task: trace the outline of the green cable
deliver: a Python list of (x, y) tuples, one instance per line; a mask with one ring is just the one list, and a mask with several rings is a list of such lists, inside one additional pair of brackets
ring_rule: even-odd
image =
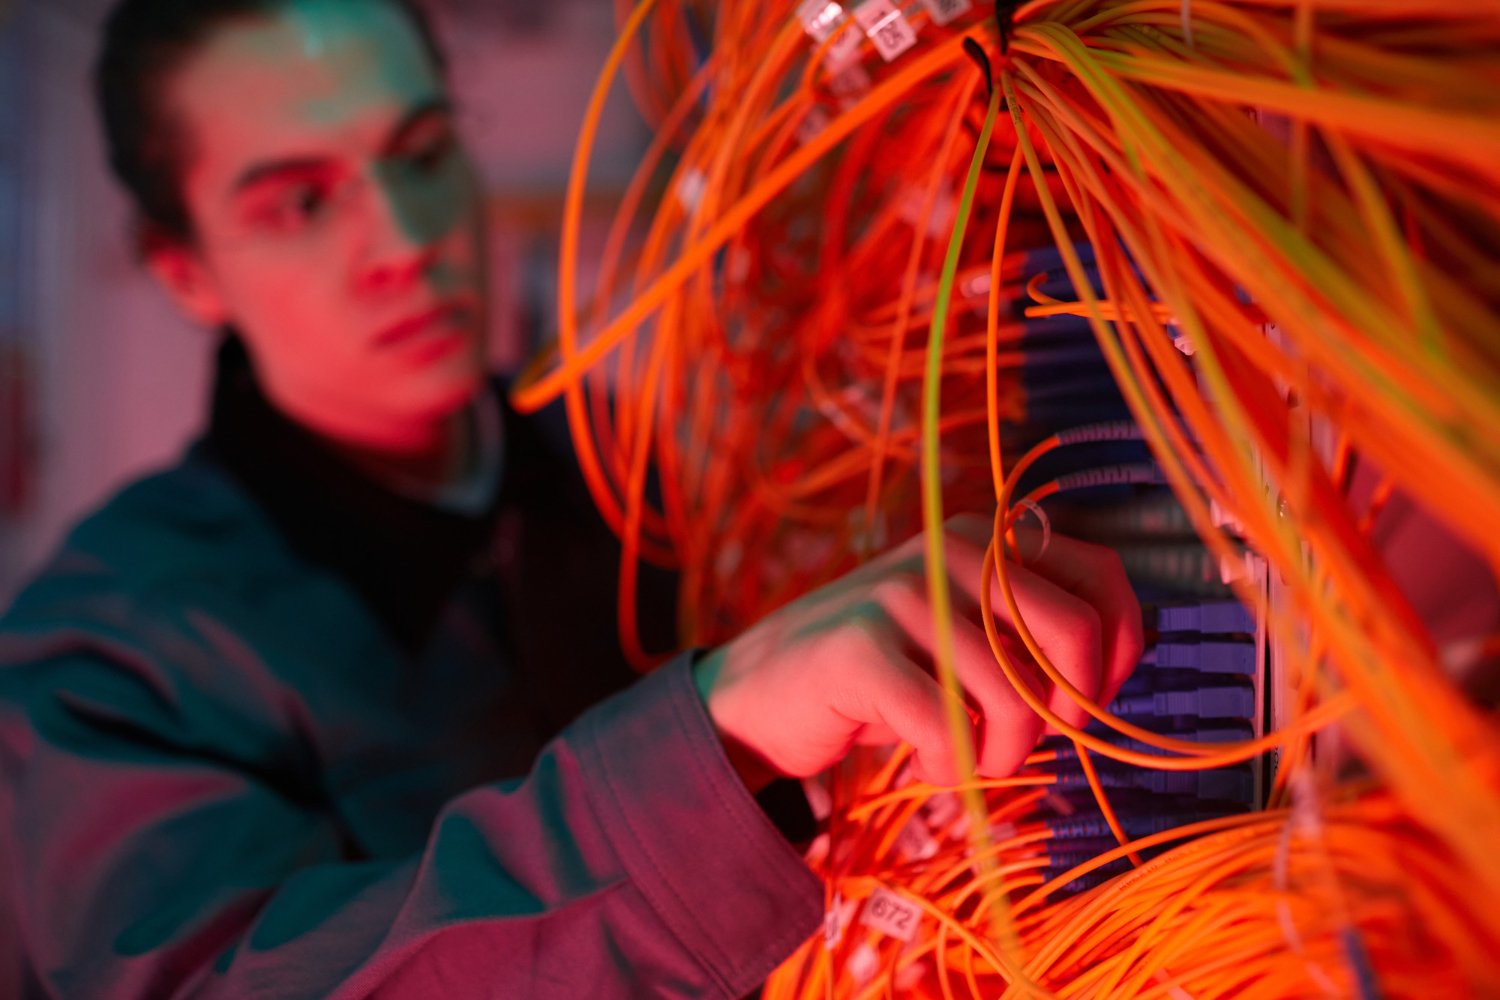
[[(969, 815), (979, 862), (986, 876), (997, 876), (988, 827), (988, 813), (982, 792), (969, 781), (976, 774), (976, 754), (956, 669), (951, 600), (945, 554), (944, 512), (941, 487), (940, 434), (942, 358), (945, 330), (966, 230), (972, 216), (975, 194), (1000, 109), (1001, 91), (991, 85), (986, 117), (969, 168), (941, 273), (931, 322), (922, 399), (922, 449), (921, 480), (928, 591), (934, 627), (936, 671), (945, 693), (944, 705), (962, 787), (961, 798)], [(1015, 966), (1008, 971), (1014, 984), (1033, 992), (1036, 988), (1025, 978), (1022, 946), (1006, 901), (1000, 893), (991, 897), (991, 923), (999, 937), (1000, 950)]]

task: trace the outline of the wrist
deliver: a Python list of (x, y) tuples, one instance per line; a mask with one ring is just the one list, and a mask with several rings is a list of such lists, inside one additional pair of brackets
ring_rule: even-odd
[(722, 698), (718, 697), (720, 682), (726, 661), (725, 651), (720, 648), (706, 653), (696, 659), (692, 668), (693, 679), (700, 698), (703, 702), (729, 762), (751, 793), (758, 793), (773, 781), (783, 776), (769, 762), (726, 726), (722, 716)]

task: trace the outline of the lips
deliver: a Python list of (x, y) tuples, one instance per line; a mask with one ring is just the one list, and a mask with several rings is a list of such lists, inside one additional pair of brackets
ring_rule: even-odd
[(473, 315), (473, 308), (464, 302), (455, 301), (440, 304), (420, 311), (382, 330), (374, 340), (376, 348), (393, 347), (409, 343), (433, 335), (451, 332), (456, 325), (468, 325)]

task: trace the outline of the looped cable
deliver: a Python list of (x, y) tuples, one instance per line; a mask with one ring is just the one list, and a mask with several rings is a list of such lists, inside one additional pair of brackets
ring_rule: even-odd
[(1023, 565), (1028, 562), (1034, 563), (1040, 560), (1047, 552), (1050, 545), (1052, 533), (1050, 518), (1039, 504), (1028, 498), (1018, 502), (1016, 506), (1030, 510), (1040, 523), (1042, 531), (1041, 542), (1037, 552), (1028, 559), (1022, 558), (1018, 546), (1017, 555)]

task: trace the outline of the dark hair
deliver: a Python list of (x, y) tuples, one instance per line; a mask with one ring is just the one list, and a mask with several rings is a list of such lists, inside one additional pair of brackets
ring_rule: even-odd
[[(110, 167), (134, 200), (137, 213), (137, 240), (143, 247), (155, 239), (190, 241), (194, 228), (180, 188), (186, 138), (163, 106), (161, 94), (164, 83), (211, 35), (230, 21), (267, 16), (292, 0), (120, 0), (108, 15), (94, 77), (95, 96), (102, 122)], [(408, 14), (438, 72), (444, 71), (446, 60), (428, 19), (416, 0), (385, 0)], [(372, 0), (348, 0), (362, 5)]]

